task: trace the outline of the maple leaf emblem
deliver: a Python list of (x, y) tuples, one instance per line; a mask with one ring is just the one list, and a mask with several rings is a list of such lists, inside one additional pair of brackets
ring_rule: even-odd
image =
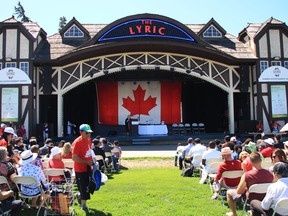
[(133, 90), (133, 94), (135, 99), (134, 102), (130, 97), (124, 98), (122, 98), (123, 102), (122, 106), (128, 110), (129, 111), (131, 116), (138, 114), (138, 115), (142, 114), (145, 115), (149, 115), (149, 111), (156, 106), (157, 106), (156, 101), (156, 97), (153, 97), (153, 99), (150, 95), (145, 101), (144, 99), (146, 90), (143, 90), (139, 84), (136, 90)]

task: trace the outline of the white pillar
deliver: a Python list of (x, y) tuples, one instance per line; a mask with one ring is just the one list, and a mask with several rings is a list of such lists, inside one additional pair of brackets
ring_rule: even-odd
[(58, 94), (57, 99), (57, 126), (58, 130), (57, 131), (57, 135), (58, 137), (62, 137), (63, 135), (63, 99), (62, 94)]
[(234, 117), (234, 100), (233, 93), (231, 90), (228, 95), (228, 103), (229, 119), (229, 129), (230, 133), (233, 133), (231, 134), (235, 133), (235, 124), (234, 120), (235, 122)]

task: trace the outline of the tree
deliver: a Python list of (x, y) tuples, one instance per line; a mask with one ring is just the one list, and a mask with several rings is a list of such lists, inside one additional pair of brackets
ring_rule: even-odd
[(63, 16), (59, 18), (59, 27), (58, 31), (60, 32), (67, 23), (66, 17), (64, 16)]
[(23, 6), (21, 4), (19, 0), (17, 8), (15, 5), (14, 9), (15, 13), (13, 14), (17, 15), (18, 20), (20, 17), (21, 21), (22, 22), (32, 22), (25, 14), (25, 10)]

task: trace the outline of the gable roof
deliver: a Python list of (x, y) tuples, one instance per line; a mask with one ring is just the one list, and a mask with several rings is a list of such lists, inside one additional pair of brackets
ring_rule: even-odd
[(60, 31), (61, 32), (59, 32), (61, 36), (63, 36), (65, 32), (69, 30), (72, 25), (74, 24), (87, 36), (89, 36), (89, 31), (87, 31), (87, 29), (80, 23), (78, 21), (74, 16)]
[(219, 25), (218, 22), (215, 21), (214, 18), (211, 18), (208, 23), (203, 26), (202, 28), (198, 33), (198, 35), (202, 37), (203, 33), (212, 25), (223, 34), (222, 35), (223, 37), (226, 33), (226, 32), (224, 28), (221, 28), (223, 27)]

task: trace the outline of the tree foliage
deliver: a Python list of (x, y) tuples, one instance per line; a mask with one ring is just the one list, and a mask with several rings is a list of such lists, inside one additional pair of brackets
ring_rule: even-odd
[(29, 17), (28, 18), (25, 14), (25, 10), (23, 6), (21, 5), (20, 0), (17, 5), (17, 6), (14, 7), (14, 12), (15, 10), (14, 14), (17, 15), (17, 19), (20, 19), (22, 23), (23, 22), (32, 22)]
[(67, 23), (66, 17), (64, 16), (63, 16), (59, 18), (59, 27), (58, 31), (60, 32)]

